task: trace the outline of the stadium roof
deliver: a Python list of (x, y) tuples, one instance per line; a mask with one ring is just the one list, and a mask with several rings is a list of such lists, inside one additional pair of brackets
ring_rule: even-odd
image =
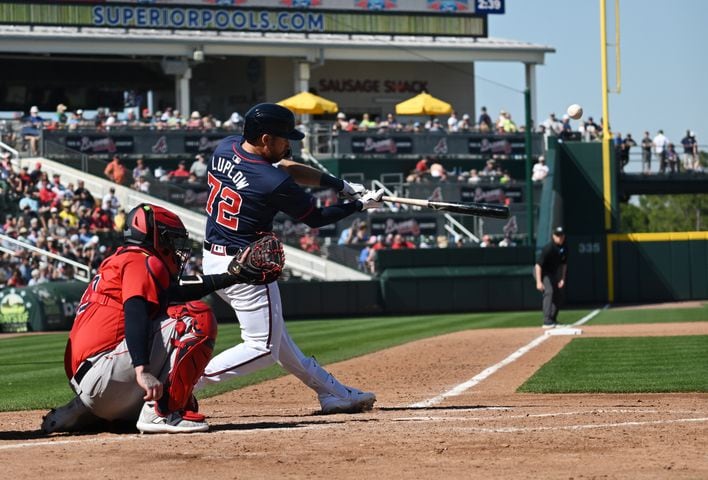
[(0, 26), (0, 53), (38, 54), (113, 55), (179, 57), (191, 57), (195, 49), (202, 50), (206, 56), (257, 56), (303, 58), (313, 61), (331, 60), (402, 61), (427, 61), (433, 54), (436, 61), (451, 62), (502, 61), (543, 65), (546, 53), (556, 52), (553, 47), (525, 42), (495, 38), (396, 36), (370, 35), (271, 33), (133, 29), (71, 27), (11, 26)]

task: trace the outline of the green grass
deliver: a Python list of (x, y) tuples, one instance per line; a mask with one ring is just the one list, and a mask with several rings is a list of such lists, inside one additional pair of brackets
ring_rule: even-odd
[(623, 324), (646, 323), (662, 323), (683, 322), (708, 321), (708, 304), (704, 304), (703, 306), (695, 308), (653, 309), (623, 310), (615, 310), (611, 309), (605, 310), (591, 321), (592, 324)]
[[(487, 313), (369, 318), (287, 322), (287, 327), (298, 345), (307, 355), (315, 355), (321, 363), (326, 364), (351, 358), (419, 339), (462, 330), (482, 328), (505, 328), (539, 326), (542, 320), (539, 312)], [(51, 334), (0, 339), (0, 411), (49, 408), (67, 402), (73, 395), (68, 385), (63, 369), (63, 353), (68, 333)], [(271, 367), (242, 378), (212, 386), (200, 392), (199, 397), (206, 397), (286, 374), (280, 367)], [(237, 324), (221, 324), (219, 328), (216, 353), (240, 342), (240, 331)], [(584, 310), (570, 310), (561, 312), (561, 320), (569, 323), (577, 320), (588, 312)]]
[[(542, 321), (540, 312), (506, 312), (321, 320), (287, 322), (287, 327), (298, 345), (308, 355), (315, 355), (322, 364), (332, 363), (424, 338), (463, 330), (485, 328), (539, 327)], [(0, 411), (49, 408), (66, 402), (73, 396), (63, 371), (63, 353), (68, 333), (51, 334), (0, 339)], [(590, 324), (687, 321), (708, 321), (708, 307), (693, 309), (624, 311), (606, 310), (591, 320)], [(203, 398), (286, 374), (280, 367), (274, 366), (235, 380), (208, 387), (198, 395)], [(219, 328), (216, 353), (240, 342), (240, 331), (237, 324), (221, 324)], [(558, 321), (567, 324), (573, 323), (587, 314), (589, 310), (562, 310)], [(601, 371), (609, 363), (600, 351), (595, 362)], [(684, 366), (680, 363), (669, 363), (667, 369), (682, 373)], [(703, 357), (703, 372), (708, 371), (708, 364)], [(571, 374), (567, 383), (573, 383), (574, 379)]]
[(708, 336), (674, 336), (667, 337), (591, 338), (576, 338), (518, 389), (521, 392), (536, 393), (635, 393), (658, 392), (708, 392)]

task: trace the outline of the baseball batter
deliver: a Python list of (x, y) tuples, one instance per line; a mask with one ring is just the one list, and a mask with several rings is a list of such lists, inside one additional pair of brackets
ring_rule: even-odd
[[(195, 299), (244, 279), (228, 273), (194, 278), (187, 282), (178, 281), (183, 260), (189, 257), (186, 228), (174, 213), (155, 205), (141, 204), (130, 212), (126, 218), (125, 245), (104, 261), (82, 297), (65, 351), (65, 371), (77, 396), (66, 405), (50, 411), (43, 419), (42, 430), (46, 433), (94, 428), (100, 420), (126, 420), (134, 422), (140, 431), (148, 433), (198, 432), (208, 430), (204, 416), (188, 409), (194, 407), (192, 390), (212, 355), (216, 334), (216, 323), (208, 305)], [(187, 302), (167, 307), (170, 301)]]
[[(273, 218), (279, 210), (313, 228), (333, 223), (356, 212), (381, 205), (382, 190), (367, 193), (362, 185), (349, 183), (288, 159), (291, 155), (289, 140), (301, 140), (305, 136), (295, 128), (294, 116), (290, 111), (276, 104), (265, 103), (254, 106), (246, 113), (243, 136), (230, 136), (220, 142), (208, 163), (207, 174), (210, 191), (206, 206), (208, 217), (205, 236), (203, 269), (208, 275), (226, 271), (233, 258), (238, 252), (272, 229)], [(200, 385), (250, 373), (277, 362), (317, 392), (323, 413), (358, 412), (371, 409), (376, 399), (374, 394), (343, 385), (319, 365), (313, 357), (306, 357), (290, 337), (285, 326), (277, 281), (273, 281), (264, 285), (236, 284), (217, 292), (236, 312), (241, 328), (242, 343), (224, 351), (212, 359), (207, 366)], [(316, 207), (316, 199), (297, 184), (332, 187), (351, 200), (322, 208)]]

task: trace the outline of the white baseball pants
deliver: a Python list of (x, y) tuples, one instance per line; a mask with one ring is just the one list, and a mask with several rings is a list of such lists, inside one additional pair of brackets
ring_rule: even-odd
[[(238, 318), (243, 342), (228, 349), (213, 357), (207, 366), (204, 374), (197, 385), (197, 389), (209, 383), (214, 383), (254, 372), (278, 362), (286, 371), (293, 374), (319, 394), (331, 394), (342, 397), (349, 395), (346, 388), (327, 372), (311, 357), (306, 357), (294, 342), (288, 333), (284, 321), (281, 300), (277, 281), (266, 285), (237, 284), (219, 291), (218, 295), (233, 308)], [(225, 272), (233, 256), (217, 255), (205, 249), (203, 257), (203, 270), (205, 274), (219, 274)]]

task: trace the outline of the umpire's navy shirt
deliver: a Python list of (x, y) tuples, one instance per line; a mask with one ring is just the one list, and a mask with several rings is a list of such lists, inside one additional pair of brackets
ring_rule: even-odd
[(544, 276), (556, 276), (559, 272), (560, 266), (567, 263), (567, 247), (565, 242), (558, 246), (553, 240), (546, 245), (544, 247), (538, 257), (536, 263), (541, 266), (542, 274)]

